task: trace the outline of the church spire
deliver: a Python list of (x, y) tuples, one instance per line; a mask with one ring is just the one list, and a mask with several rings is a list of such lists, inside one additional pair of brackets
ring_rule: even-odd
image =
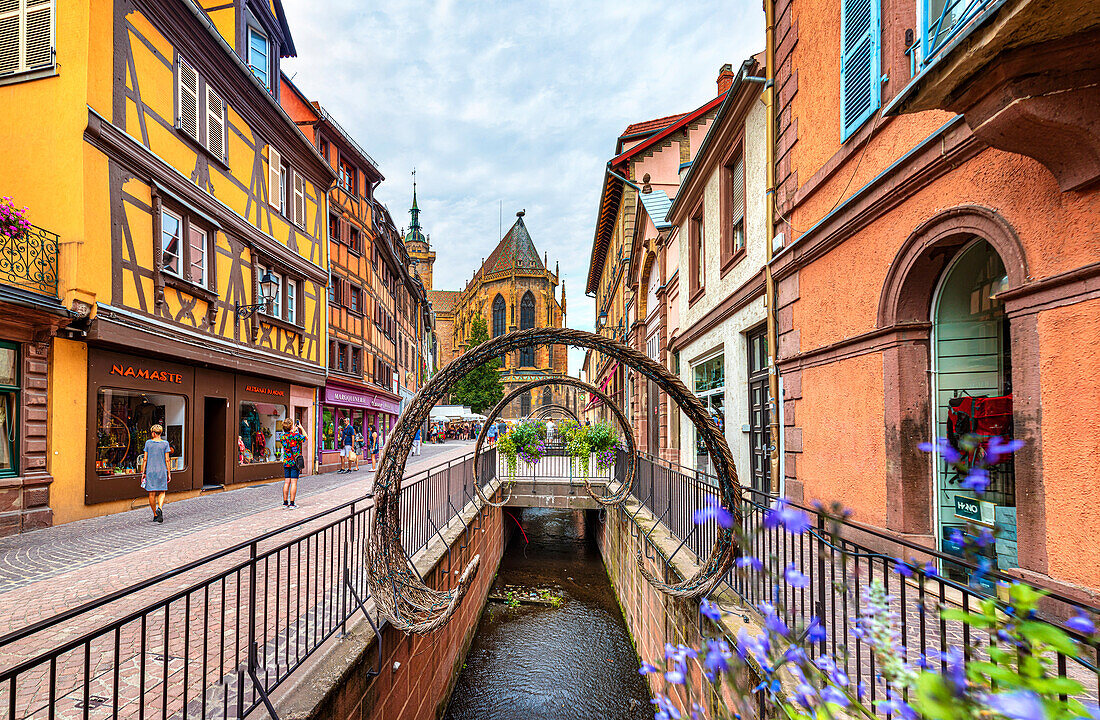
[(415, 178), (416, 174), (415, 168), (412, 172), (413, 178), (413, 198), (412, 205), (409, 212), (411, 216), (410, 233), (415, 234), (421, 232), (421, 225), (419, 219), (419, 215), (420, 211), (417, 204), (416, 187), (416, 182)]

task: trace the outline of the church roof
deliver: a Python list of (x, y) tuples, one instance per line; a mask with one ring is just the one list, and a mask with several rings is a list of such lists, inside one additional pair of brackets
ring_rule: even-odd
[(428, 293), (428, 298), (432, 305), (433, 310), (437, 312), (449, 312), (453, 311), (455, 304), (462, 291), (438, 290), (434, 290)]
[(522, 215), (518, 215), (515, 223), (500, 241), (482, 266), (479, 272), (486, 275), (504, 271), (510, 271), (514, 266), (517, 270), (540, 271), (545, 269), (523, 220)]

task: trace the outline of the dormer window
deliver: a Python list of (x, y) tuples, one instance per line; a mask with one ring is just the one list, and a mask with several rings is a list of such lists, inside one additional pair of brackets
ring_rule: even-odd
[(267, 36), (253, 27), (248, 27), (248, 64), (251, 70), (270, 93), (272, 89), (271, 78), (271, 43)]

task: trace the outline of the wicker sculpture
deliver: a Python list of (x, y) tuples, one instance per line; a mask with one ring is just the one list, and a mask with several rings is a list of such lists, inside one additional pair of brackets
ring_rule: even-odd
[(536, 388), (551, 385), (562, 385), (584, 390), (596, 396), (612, 409), (626, 437), (629, 468), (627, 476), (621, 487), (611, 496), (601, 497), (594, 492), (588, 477), (583, 478), (586, 492), (599, 503), (606, 506), (621, 504), (629, 494), (636, 472), (636, 449), (630, 424), (620, 408), (604, 392), (592, 385), (579, 379), (566, 376), (555, 376), (532, 381), (514, 389), (509, 393), (492, 409), (479, 434), (474, 451), (473, 476), (475, 490), (480, 499), (487, 504), (496, 507), (504, 506), (511, 499), (511, 487), (508, 488), (507, 496), (498, 503), (492, 502), (483, 492), (478, 472), (479, 458), (488, 429), (497, 419), (510, 402), (520, 395)]
[[(425, 585), (412, 567), (401, 543), (400, 494), (402, 477), (416, 431), (428, 417), (432, 408), (466, 373), (493, 358), (533, 345), (561, 344), (594, 349), (621, 362), (657, 384), (693, 422), (714, 462), (721, 504), (733, 515), (736, 525), (741, 525), (737, 475), (729, 448), (699, 399), (670, 371), (641, 352), (594, 333), (566, 328), (534, 328), (499, 336), (467, 351), (440, 370), (412, 399), (385, 444), (375, 481), (375, 510), (368, 546), (368, 585), (379, 610), (396, 628), (413, 633), (426, 633), (443, 626), (450, 618), (467, 592), (480, 563), (480, 556), (473, 557), (451, 590), (435, 590)], [(676, 584), (664, 583), (642, 567), (641, 571), (654, 588), (677, 597), (698, 597), (709, 592), (733, 563), (735, 548), (733, 530), (719, 527), (713, 548), (696, 575)]]
[(553, 403), (554, 404), (543, 405), (535, 409), (527, 418), (532, 420), (543, 419), (552, 414), (554, 411), (558, 411), (567, 416), (575, 422), (580, 423), (579, 419), (573, 411), (564, 405)]

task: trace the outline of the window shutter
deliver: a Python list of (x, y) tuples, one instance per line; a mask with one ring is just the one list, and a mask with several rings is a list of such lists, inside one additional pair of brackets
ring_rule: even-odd
[(206, 87), (207, 149), (219, 159), (225, 159), (227, 142), (225, 116), (225, 106), (222, 100), (215, 90), (208, 86)]
[(740, 154), (735, 161), (731, 168), (732, 176), (732, 223), (735, 225), (744, 219), (745, 211), (745, 186), (744, 155)]
[(181, 58), (179, 58), (177, 72), (178, 115), (176, 124), (179, 129), (197, 141), (199, 137), (198, 112), (198, 76), (195, 70)]
[(53, 12), (53, 0), (27, 0), (26, 8), (25, 54), (24, 65), (25, 69), (30, 70), (53, 65), (54, 61)]
[(296, 171), (293, 176), (294, 207), (293, 208), (294, 216), (293, 221), (300, 226), (304, 226), (305, 220), (304, 179)]
[(20, 36), (21, 14), (18, 0), (0, 0), (0, 76), (16, 73), (21, 68), (20, 55)]
[(281, 208), (281, 155), (273, 146), (268, 145), (269, 176), (268, 177), (268, 195), (269, 205), (277, 208)]
[(879, 0), (842, 0), (841, 57), (841, 108), (842, 142), (846, 139), (872, 115), (879, 106), (880, 98), (880, 63), (879, 54), (880, 32), (880, 15)]

